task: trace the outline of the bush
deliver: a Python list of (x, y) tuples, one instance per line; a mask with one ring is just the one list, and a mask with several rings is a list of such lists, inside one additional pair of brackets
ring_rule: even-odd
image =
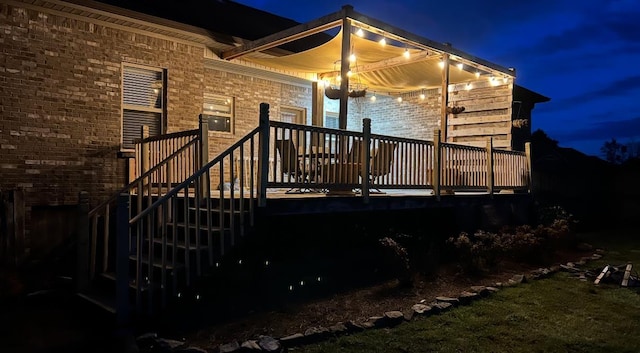
[(571, 228), (571, 216), (563, 217), (549, 221), (547, 225), (540, 224), (534, 228), (528, 225), (513, 227), (504, 227), (497, 233), (492, 233), (480, 230), (471, 235), (464, 232), (447, 240), (447, 244), (452, 248), (463, 270), (470, 274), (477, 274), (487, 270), (494, 266), (501, 260), (509, 259), (515, 261), (521, 261), (531, 264), (541, 265), (546, 264), (553, 260), (555, 254), (558, 249), (565, 248), (575, 244), (576, 239)]

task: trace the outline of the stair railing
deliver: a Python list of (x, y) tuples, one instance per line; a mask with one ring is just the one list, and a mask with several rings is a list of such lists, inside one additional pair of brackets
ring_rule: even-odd
[[(203, 264), (212, 267), (236, 243), (238, 234), (241, 238), (246, 232), (245, 225), (253, 226), (255, 202), (260, 189), (260, 173), (253, 170), (256, 164), (260, 170), (258, 136), (264, 140), (264, 126), (268, 127), (268, 105), (263, 103), (260, 110), (261, 124), (164, 195), (129, 219), (124, 233), (119, 233), (118, 237), (124, 237), (134, 245), (133, 259), (136, 265), (134, 280), (136, 311), (143, 312), (142, 303), (146, 293), (147, 313), (152, 314), (159, 299), (163, 308), (168, 303), (170, 287), (174, 297), (178, 295), (177, 288), (181, 286), (192, 286), (194, 275), (201, 276)], [(246, 186), (246, 175), (252, 176)], [(249, 165), (249, 172), (243, 169)], [(213, 214), (217, 214), (217, 219), (213, 219)], [(155, 294), (160, 290), (160, 298)]]

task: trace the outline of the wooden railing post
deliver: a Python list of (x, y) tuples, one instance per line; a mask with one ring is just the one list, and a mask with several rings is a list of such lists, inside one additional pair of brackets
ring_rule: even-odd
[(128, 323), (130, 316), (129, 275), (129, 194), (123, 193), (118, 196), (116, 215), (116, 308), (116, 319), (118, 326), (122, 327)]
[(371, 119), (367, 118), (363, 118), (363, 141), (361, 145), (362, 151), (359, 153), (361, 157), (361, 162), (360, 160), (361, 168), (362, 184), (361, 188), (363, 200), (364, 204), (369, 202), (370, 176), (371, 151), (370, 147), (371, 141)]
[(440, 180), (441, 170), (441, 160), (442, 156), (440, 143), (441, 141), (441, 130), (434, 130), (434, 141), (433, 139), (434, 146), (434, 152), (433, 159), (434, 157), (433, 169), (432, 174), (433, 172), (433, 190), (434, 194), (438, 200), (440, 200), (441, 190)]
[(490, 137), (487, 141), (486, 151), (487, 153), (487, 190), (489, 195), (493, 195), (494, 189), (494, 168), (493, 149), (492, 138)]
[(524, 148), (525, 146), (525, 156), (528, 170), (527, 177), (527, 188), (529, 193), (531, 193), (532, 189), (532, 181), (533, 183), (532, 174), (532, 170), (531, 149), (531, 144), (530, 142), (526, 142)]
[[(200, 155), (199, 168), (197, 169), (203, 168), (209, 161), (209, 149), (208, 126), (208, 120), (201, 113), (199, 116), (199, 134), (200, 144), (199, 157)], [(208, 189), (207, 185), (207, 180), (204, 176), (200, 178), (200, 197), (207, 198), (211, 195), (207, 195)]]
[[(139, 172), (138, 177), (144, 174), (149, 168), (150, 162), (149, 143), (141, 143), (140, 161), (138, 161)], [(149, 128), (146, 124), (141, 127), (141, 139), (149, 138)]]
[(258, 171), (257, 175), (258, 181), (257, 195), (258, 201), (258, 206), (262, 207), (266, 206), (266, 199), (267, 185), (269, 166), (269, 144), (270, 146), (269, 138), (270, 131), (269, 122), (269, 104), (265, 103), (260, 103), (259, 130), (258, 162)]
[[(95, 240), (90, 244), (89, 237), (89, 199), (87, 191), (80, 191), (78, 197), (78, 203), (76, 217), (76, 237), (77, 249), (76, 276), (75, 287), (77, 292), (81, 292), (87, 288), (89, 283), (89, 273), (95, 270), (95, 264), (96, 244)], [(94, 266), (93, 268), (90, 268), (90, 264)], [(108, 247), (108, 244), (103, 245)]]

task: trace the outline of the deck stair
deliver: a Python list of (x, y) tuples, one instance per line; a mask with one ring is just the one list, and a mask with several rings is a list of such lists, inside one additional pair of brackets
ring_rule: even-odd
[[(244, 185), (246, 178), (238, 178), (237, 173), (254, 174), (253, 170), (244, 172), (244, 164), (234, 166), (235, 160), (249, 160), (252, 167), (257, 144), (258, 128), (209, 161), (205, 152), (208, 148), (202, 134), (190, 140), (155, 164), (128, 185), (99, 206), (88, 212), (89, 220), (88, 272), (86, 284), (77, 289), (80, 296), (115, 314), (118, 321), (125, 322), (144, 317), (153, 317), (195, 283), (198, 278), (214, 268), (216, 263), (248, 233), (253, 225), (256, 200), (255, 185)], [(188, 169), (185, 163), (200, 163), (193, 173), (182, 177), (174, 172), (176, 168)], [(217, 186), (226, 184), (231, 186), (227, 191)], [(227, 180), (237, 180), (239, 184), (225, 182)]]

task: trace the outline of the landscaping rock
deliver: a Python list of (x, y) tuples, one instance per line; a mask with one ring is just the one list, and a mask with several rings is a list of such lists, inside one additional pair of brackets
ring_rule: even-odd
[(436, 302), (441, 302), (448, 303), (454, 306), (457, 306), (460, 302), (458, 298), (454, 298), (441, 296), (439, 296), (435, 298), (436, 300)]
[(595, 253), (591, 256), (592, 261), (593, 260), (598, 260), (602, 258), (603, 256), (601, 254)]
[(189, 347), (179, 348), (171, 352), (174, 353), (208, 353), (207, 350), (198, 347), (190, 346)]
[(335, 335), (340, 335), (344, 334), (348, 332), (348, 328), (342, 323), (337, 323), (337, 324), (330, 326), (329, 329), (330, 333), (334, 334)]
[(233, 353), (240, 352), (241, 348), (241, 347), (237, 341), (234, 341), (229, 343), (220, 345), (218, 348), (218, 352), (221, 353)]
[(576, 268), (573, 263), (567, 263), (566, 265), (562, 264), (560, 266), (561, 269), (567, 272), (580, 272), (580, 269)]
[(247, 340), (241, 344), (242, 352), (261, 352), (263, 348), (261, 348), (256, 340)]
[(403, 322), (404, 320), (404, 314), (400, 311), (389, 311), (384, 313), (384, 317), (388, 320), (386, 320), (388, 325), (390, 326), (394, 326), (399, 324)]
[(305, 341), (305, 336), (301, 333), (297, 333), (295, 334), (280, 338), (280, 340), (281, 344), (285, 347), (292, 347), (300, 345), (304, 343)]
[(387, 320), (385, 316), (372, 316), (366, 321), (374, 325), (372, 327), (379, 328), (387, 326)]
[(465, 305), (469, 305), (472, 301), (480, 298), (480, 295), (476, 293), (465, 291), (463, 291), (458, 297), (460, 304)]
[(499, 291), (499, 288), (494, 287), (490, 286), (486, 287), (486, 288), (490, 293), (494, 293)]
[(326, 328), (321, 326), (316, 326), (318, 327), (311, 327), (307, 329), (304, 333), (305, 339), (305, 343), (315, 343), (325, 339), (326, 338), (330, 335), (330, 331)]
[(403, 313), (403, 319), (406, 321), (410, 321), (412, 320), (415, 313), (413, 310), (404, 310)]
[(258, 345), (266, 352), (280, 352), (282, 348), (280, 342), (276, 339), (272, 337), (268, 336), (260, 336), (258, 340)]
[(561, 269), (560, 265), (553, 265), (548, 268), (548, 269), (550, 273), (550, 274), (557, 273)]
[(469, 291), (475, 293), (479, 294), (480, 296), (485, 297), (489, 295), (490, 293), (486, 286), (471, 286)]
[(515, 275), (510, 279), (509, 279), (508, 283), (513, 285), (517, 284), (526, 283), (526, 278), (524, 275), (518, 274), (519, 275)]
[(448, 302), (437, 302), (432, 305), (431, 305), (434, 312), (439, 313), (445, 312), (453, 307), (453, 304), (452, 304)]
[(360, 332), (364, 330), (366, 328), (361, 324), (356, 322), (351, 320), (351, 321), (346, 322), (345, 325), (349, 333), (350, 332)]
[(420, 304), (420, 303), (412, 306), (412, 308), (413, 312), (417, 315), (427, 315), (432, 311), (432, 307), (424, 304)]
[(362, 327), (365, 329), (371, 329), (376, 327), (373, 322), (365, 321), (367, 322), (362, 323)]

